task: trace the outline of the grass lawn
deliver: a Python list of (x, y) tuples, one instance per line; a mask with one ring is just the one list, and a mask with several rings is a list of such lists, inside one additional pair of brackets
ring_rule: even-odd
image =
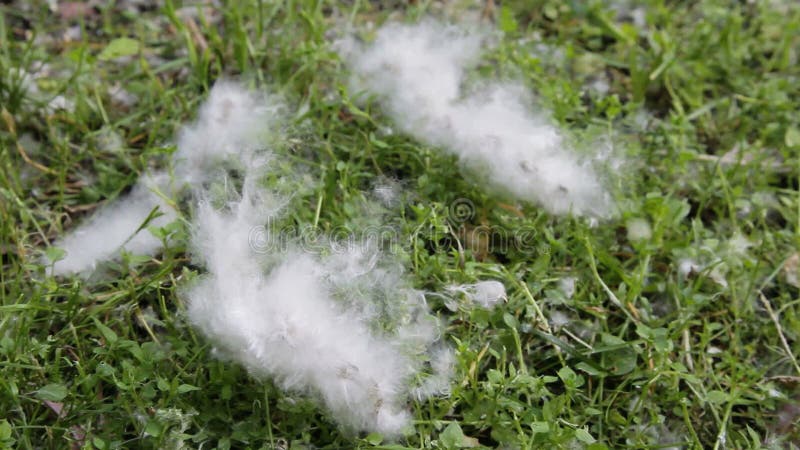
[[(726, 1), (384, 0), (225, 1), (217, 8), (178, 2), (122, 1), (112, 2), (9, 1), (0, 8), (0, 448), (238, 448), (261, 449), (346, 448), (652, 448), (779, 449), (800, 447), (800, 157), (800, 6), (792, 0)], [(182, 287), (205, 270), (189, 260), (187, 226), (171, 227), (170, 245), (156, 257), (125, 254), (92, 279), (51, 276), (42, 256), (59, 257), (52, 243), (108, 201), (125, 194), (145, 170), (163, 167), (175, 148), (175, 132), (192, 118), (214, 82), (223, 76), (281, 96), (290, 107), (276, 150), (289, 171), (301, 167), (287, 220), (297, 227), (312, 225), (323, 233), (357, 221), (364, 192), (381, 179), (394, 179), (415, 198), (395, 219), (404, 264), (416, 288), (437, 292), (449, 285), (494, 278), (505, 283), (509, 300), (493, 309), (449, 308), (438, 296), (428, 296), (430, 307), (446, 324), (445, 339), (456, 349), (457, 363), (450, 395), (409, 403), (416, 432), (396, 442), (375, 434), (343, 433), (312, 397), (282, 390), (213, 355), (211, 344), (187, 323)], [(599, 222), (552, 214), (493, 190), (453, 158), (400, 132), (377, 100), (360, 104), (350, 90), (348, 69), (331, 43), (352, 31), (367, 42), (385, 21), (413, 21), (427, 16), (457, 22), (480, 20), (498, 30), (496, 41), (469, 78), (523, 82), (536, 108), (546, 110), (580, 151), (611, 144), (617, 165), (603, 174), (620, 212)], [(478, 226), (513, 237), (501, 244), (463, 236)]]

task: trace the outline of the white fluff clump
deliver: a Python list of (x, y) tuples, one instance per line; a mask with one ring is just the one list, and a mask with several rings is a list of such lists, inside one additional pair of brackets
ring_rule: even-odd
[(639, 242), (649, 240), (652, 236), (652, 230), (650, 224), (646, 219), (638, 218), (634, 218), (627, 221), (626, 225), (627, 231), (627, 236), (630, 241)]
[[(216, 173), (222, 161), (231, 161), (235, 164), (253, 154), (259, 141), (259, 135), (271, 122), (276, 108), (266, 98), (258, 96), (235, 83), (221, 81), (216, 83), (199, 112), (197, 123), (183, 129), (178, 140), (178, 149), (173, 159), (176, 180), (181, 184), (196, 185), (207, 180)], [(65, 251), (65, 257), (53, 264), (53, 275), (81, 274), (89, 275), (99, 263), (116, 258), (122, 249), (138, 255), (154, 255), (162, 249), (163, 242), (144, 229), (137, 231), (153, 209), (157, 207), (162, 215), (149, 222), (150, 226), (161, 227), (177, 219), (178, 213), (162, 196), (171, 196), (170, 175), (164, 170), (143, 176), (129, 194), (106, 206), (74, 230), (54, 244)]]
[(377, 95), (400, 128), (411, 135), (456, 155), (470, 168), (485, 172), (491, 182), (521, 199), (533, 201), (555, 214), (571, 213), (595, 217), (605, 217), (612, 214), (610, 197), (589, 164), (581, 161), (570, 148), (559, 130), (550, 124), (542, 114), (532, 112), (521, 99), (525, 97), (521, 86), (506, 84), (488, 84), (474, 92), (465, 94), (462, 89), (466, 68), (477, 61), (486, 35), (425, 20), (417, 25), (387, 24), (378, 31), (374, 42), (367, 46), (361, 46), (351, 40), (339, 43), (338, 47), (354, 72), (353, 87)]
[(130, 193), (117, 201), (105, 206), (84, 223), (55, 244), (66, 252), (64, 258), (53, 263), (53, 274), (58, 275), (77, 273), (87, 273), (93, 271), (100, 262), (114, 259), (123, 250), (139, 255), (153, 255), (162, 248), (162, 241), (145, 229), (140, 229), (150, 214), (157, 208), (160, 215), (147, 222), (147, 227), (162, 227), (177, 219), (177, 211), (161, 197), (160, 185), (165, 184), (163, 177), (145, 177), (136, 184)]
[(507, 297), (505, 287), (501, 282), (493, 280), (487, 280), (472, 284), (467, 284), (448, 286), (447, 291), (451, 293), (461, 293), (471, 302), (479, 305), (485, 308), (490, 308), (501, 301), (506, 301)]
[(216, 83), (199, 111), (197, 120), (194, 124), (185, 127), (179, 132), (178, 149), (174, 157), (176, 177), (183, 182), (192, 184), (205, 181), (216, 175), (222, 161), (226, 161), (238, 164), (251, 163), (256, 152), (263, 149), (266, 131), (273, 126), (280, 109), (280, 103), (263, 95), (258, 95), (244, 88), (239, 84), (223, 80)]
[[(178, 160), (183, 162), (182, 176), (199, 186), (196, 196), (201, 198), (192, 221), (193, 258), (209, 271), (185, 292), (189, 320), (211, 341), (220, 356), (240, 363), (258, 378), (270, 377), (285, 389), (308, 393), (320, 399), (335, 421), (348, 430), (378, 432), (386, 436), (397, 436), (410, 428), (411, 418), (405, 404), (410, 397), (422, 398), (444, 392), (449, 386), (452, 349), (442, 344), (433, 345), (440, 339), (439, 322), (430, 315), (423, 295), (412, 287), (397, 259), (381, 252), (373, 242), (321, 242), (311, 250), (289, 236), (275, 236), (267, 241), (289, 242), (286, 249), (253, 248), (252, 231), (274, 232), (264, 225), (280, 216), (286, 201), (260, 185), (258, 180), (278, 166), (266, 142), (270, 128), (263, 120), (253, 120), (260, 112), (270, 116), (277, 108), (268, 108), (229, 85), (213, 89), (222, 97), (211, 96), (201, 109), (197, 123), (180, 132)], [(214, 159), (236, 160), (245, 185), (233, 200), (223, 198), (224, 208), (211, 206), (220, 202), (213, 183), (228, 185), (226, 176), (213, 178)], [(208, 137), (208, 130), (226, 123), (226, 134)], [(433, 373), (427, 377), (422, 367), (428, 362)]]
[[(249, 234), (278, 213), (261, 205), (277, 203), (264, 197), (270, 194), (258, 189), (249, 174), (242, 195), (220, 212), (205, 201), (199, 205), (194, 224), (193, 242), (197, 259), (206, 265), (209, 272), (187, 291), (189, 319), (213, 343), (220, 355), (242, 364), (256, 376), (273, 378), (284, 388), (313, 394), (319, 397), (335, 419), (347, 430), (365, 430), (395, 437), (410, 428), (410, 417), (404, 403), (411, 397), (422, 398), (448, 391), (453, 357), (450, 347), (433, 345), (439, 338), (438, 322), (429, 314), (422, 294), (411, 288), (398, 266), (368, 244), (338, 250), (330, 245), (331, 254), (326, 256), (297, 249), (281, 254), (258, 254), (250, 247)], [(422, 376), (422, 364), (430, 361), (432, 375)], [(422, 380), (416, 388), (412, 383), (418, 375)]]

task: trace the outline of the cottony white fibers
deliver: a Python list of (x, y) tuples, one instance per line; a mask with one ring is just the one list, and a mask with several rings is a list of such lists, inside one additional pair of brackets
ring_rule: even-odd
[(507, 300), (506, 291), (504, 285), (498, 281), (492, 280), (487, 280), (472, 284), (455, 285), (447, 287), (447, 291), (451, 293), (460, 293), (465, 295), (468, 300), (485, 308), (489, 308), (493, 306), (501, 300)]
[[(381, 332), (371, 329), (375, 321), (383, 316), (367, 306), (381, 307), (358, 282), (363, 276), (368, 280), (381, 279), (385, 287), (398, 284), (396, 273), (379, 272), (373, 256), (353, 254), (349, 262), (337, 257), (328, 262), (307, 253), (297, 252), (284, 255), (271, 270), (267, 270), (248, 245), (249, 231), (265, 222), (269, 213), (258, 206), (265, 202), (255, 199), (252, 184), (246, 183), (242, 199), (229, 205), (230, 212), (221, 212), (201, 203), (196, 215), (194, 240), (197, 254), (205, 263), (210, 273), (188, 291), (190, 319), (224, 355), (244, 365), (256, 375), (273, 377), (286, 389), (310, 391), (319, 395), (336, 420), (347, 429), (376, 431), (389, 436), (402, 432), (411, 422), (403, 404), (411, 392), (409, 384), (419, 369), (417, 360), (406, 352), (420, 356), (436, 337), (432, 326), (427, 326), (413, 313), (394, 330)], [(396, 303), (404, 304), (409, 296), (402, 287), (396, 293)], [(429, 395), (434, 392), (434, 386), (423, 385), (422, 389)], [(446, 350), (445, 356), (437, 355), (434, 359), (447, 359)], [(342, 289), (350, 283), (354, 291)], [(337, 300), (336, 295), (351, 297)]]
[[(216, 174), (221, 162), (227, 160), (237, 164), (249, 158), (257, 148), (261, 132), (273, 121), (275, 108), (266, 98), (255, 95), (235, 83), (221, 81), (216, 83), (207, 100), (200, 109), (196, 123), (183, 129), (178, 140), (178, 149), (174, 158), (175, 177), (179, 186), (184, 183), (197, 186)], [(107, 206), (54, 245), (66, 251), (66, 257), (54, 264), (54, 274), (89, 273), (101, 262), (115, 258), (122, 248), (139, 255), (155, 255), (162, 247), (162, 242), (146, 230), (136, 231), (155, 207), (159, 207), (162, 216), (150, 222), (151, 226), (164, 226), (177, 218), (177, 212), (159, 196), (171, 194), (170, 177), (167, 172), (157, 172), (142, 177), (130, 194)]]
[(571, 299), (575, 293), (576, 289), (577, 278), (568, 276), (563, 278), (559, 280), (559, 288), (564, 295), (567, 299)]
[(553, 331), (558, 331), (565, 326), (572, 322), (569, 316), (561, 311), (555, 310), (550, 313), (550, 326), (555, 330)]
[(151, 220), (147, 226), (162, 227), (176, 219), (178, 213), (155, 191), (167, 184), (163, 177), (143, 177), (126, 197), (103, 208), (85, 223), (55, 244), (66, 251), (66, 256), (53, 264), (53, 271), (55, 275), (92, 271), (99, 262), (112, 259), (118, 255), (121, 249), (140, 255), (153, 255), (161, 249), (162, 241), (145, 229), (137, 232), (152, 211), (156, 208), (161, 215)]
[(506, 84), (487, 84), (474, 93), (463, 94), (462, 87), (466, 67), (478, 60), (485, 35), (427, 21), (416, 25), (389, 24), (382, 27), (371, 45), (363, 47), (352, 41), (345, 41), (338, 46), (354, 73), (354, 90), (372, 92), (382, 99), (388, 112), (404, 131), (424, 141), (458, 155), (464, 164), (477, 171), (484, 172), (492, 183), (523, 199), (537, 202), (554, 214), (572, 213), (603, 218), (611, 214), (611, 201), (596, 174), (570, 150), (561, 133), (540, 114), (532, 113), (522, 100), (525, 96), (522, 87)]
[(414, 398), (420, 401), (434, 396), (450, 393), (450, 383), (454, 374), (455, 360), (455, 356), (453, 352), (449, 347), (443, 345), (433, 350), (431, 358), (431, 374), (426, 377), (419, 386), (415, 388), (413, 392)]
[(271, 129), (278, 115), (280, 104), (263, 95), (257, 95), (235, 83), (220, 80), (214, 86), (208, 98), (201, 107), (195, 124), (185, 127), (179, 132), (178, 149), (175, 156), (175, 168), (176, 176), (179, 180), (193, 185), (207, 180), (216, 175), (221, 162), (226, 161), (238, 164), (250, 163), (253, 157), (265, 144), (265, 131)]
[(646, 219), (638, 218), (634, 218), (627, 221), (626, 225), (627, 231), (627, 236), (630, 241), (645, 241), (650, 239), (652, 235), (652, 231), (649, 223)]

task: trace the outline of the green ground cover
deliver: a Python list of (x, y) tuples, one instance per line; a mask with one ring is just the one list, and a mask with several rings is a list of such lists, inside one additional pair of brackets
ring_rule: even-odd
[[(800, 302), (799, 295), (800, 178), (800, 9), (792, 2), (682, 2), (430, 1), (289, 0), (228, 2), (216, 9), (172, 3), (151, 7), (145, 2), (76, 3), (12, 2), (0, 5), (0, 448), (455, 448), (796, 448), (800, 443)], [(146, 169), (162, 165), (174, 148), (173, 133), (191, 118), (213, 82), (224, 75), (282, 95), (294, 109), (278, 148), (318, 183), (294, 197), (293, 223), (329, 231), (352, 221), (364, 192), (380, 177), (395, 178), (416, 197), (397, 221), (408, 269), (418, 288), (431, 290), (488, 277), (505, 282), (509, 301), (491, 311), (463, 308), (453, 313), (433, 297), (430, 306), (447, 322), (447, 338), (458, 351), (457, 373), (449, 396), (409, 404), (417, 432), (396, 444), (375, 435), (343, 435), (312, 399), (254, 380), (241, 368), (214, 358), (210, 345), (186, 323), (179, 287), (203, 269), (188, 263), (185, 228), (171, 228), (174, 243), (154, 259), (125, 254), (100, 280), (49, 277), (41, 257), (52, 242), (108, 200), (123, 194)], [(474, 72), (474, 78), (519, 79), (577, 143), (609, 140), (623, 164), (608, 179), (621, 213), (598, 223), (549, 215), (539, 208), (486, 190), (483, 182), (459, 169), (454, 159), (397, 132), (378, 103), (353, 104), (345, 66), (330, 44), (352, 28), (365, 40), (385, 20), (409, 21), (428, 16), (454, 20), (479, 19), (502, 31), (502, 37)], [(505, 247), (461, 237), (452, 225), (454, 206), (466, 198), (473, 209), (462, 228), (483, 226), (527, 239)]]

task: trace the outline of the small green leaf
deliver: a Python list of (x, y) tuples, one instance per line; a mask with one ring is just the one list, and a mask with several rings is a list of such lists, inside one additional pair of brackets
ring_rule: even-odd
[(673, 347), (673, 342), (669, 338), (667, 334), (667, 329), (660, 328), (655, 330), (655, 335), (653, 341), (656, 351), (660, 353), (664, 353), (672, 351)]
[(601, 376), (606, 374), (597, 368), (596, 368), (585, 362), (581, 362), (577, 364), (576, 363), (575, 368), (588, 374), (592, 376)]
[(544, 6), (543, 10), (544, 14), (545, 17), (551, 20), (555, 20), (558, 18), (559, 14), (557, 7), (549, 3)]
[(510, 328), (515, 329), (517, 329), (519, 325), (517, 319), (512, 315), (508, 313), (504, 313), (503, 316), (503, 320), (506, 325)]
[(730, 398), (729, 394), (719, 390), (712, 390), (708, 392), (706, 399), (710, 402), (716, 404), (722, 404), (728, 402)]
[(389, 144), (377, 138), (374, 134), (375, 133), (370, 133), (369, 138), (371, 143), (377, 147), (383, 149), (389, 148)]
[(461, 448), (464, 440), (464, 436), (461, 427), (456, 423), (450, 423), (440, 435), (440, 442), (444, 448), (451, 449)]
[(610, 352), (607, 355), (607, 365), (603, 368), (613, 375), (620, 376), (631, 372), (636, 368), (638, 357), (634, 350), (630, 348), (625, 348)]
[(184, 384), (182, 384), (178, 386), (177, 391), (180, 395), (181, 394), (192, 391), (200, 390), (200, 388), (192, 385)]
[(123, 349), (127, 349), (138, 361), (143, 362), (145, 361), (145, 357), (144, 353), (138, 343), (134, 341), (128, 340), (123, 340), (119, 342), (119, 347)]
[(0, 441), (9, 440), (12, 434), (12, 428), (9, 422), (5, 419), (0, 421)]
[(495, 369), (490, 369), (487, 373), (487, 379), (493, 384), (501, 384), (504, 378), (503, 374), (499, 371)]
[(66, 251), (60, 248), (50, 246), (45, 251), (45, 255), (50, 262), (54, 263), (63, 259), (66, 255)]
[(364, 439), (365, 441), (374, 446), (380, 445), (383, 440), (383, 436), (381, 434), (377, 433), (369, 433)]
[(105, 340), (107, 344), (113, 344), (117, 341), (118, 337), (115, 332), (95, 318), (93, 318), (96, 326), (102, 335)]
[(159, 437), (162, 433), (163, 429), (160, 423), (154, 420), (150, 420), (146, 425), (144, 430), (146, 434), (155, 437)]
[(112, 378), (116, 373), (116, 369), (111, 365), (104, 362), (100, 362), (97, 366), (95, 372), (101, 376)]
[(503, 6), (500, 11), (500, 15), (499, 22), (501, 30), (506, 33), (511, 33), (517, 31), (518, 27), (518, 24), (512, 12), (509, 7)]
[(618, 411), (616, 410), (612, 410), (608, 415), (608, 419), (610, 423), (612, 423), (616, 425), (623, 425), (627, 423), (627, 419)]
[(608, 375), (618, 376), (629, 373), (636, 368), (638, 357), (636, 351), (623, 340), (610, 334), (605, 333), (601, 335), (601, 342), (605, 345), (602, 347), (596, 347), (595, 352), (604, 354), (604, 359), (602, 369), (608, 372)]
[(0, 354), (7, 354), (11, 352), (14, 347), (14, 340), (7, 336), (3, 336), (5, 337), (0, 338)]
[(579, 387), (583, 385), (584, 381), (583, 377), (577, 374), (574, 370), (567, 366), (565, 366), (557, 372), (558, 375), (562, 380), (565, 386), (569, 389), (574, 389)]
[(800, 147), (800, 129), (791, 125), (786, 131), (784, 138), (786, 146), (791, 148), (796, 147)]
[(761, 447), (760, 443), (763, 441), (762, 437), (754, 430), (748, 425), (746, 428), (748, 434), (750, 438), (753, 445), (752, 448), (757, 448)]
[[(146, 342), (141, 344), (141, 348), (146, 358), (151, 361), (156, 362), (160, 361), (167, 358), (167, 355), (159, 344), (152, 342)], [(156, 320), (150, 317), (148, 320), (163, 326), (163, 322)]]
[(140, 49), (140, 44), (137, 40), (125, 37), (112, 40), (103, 50), (98, 56), (98, 60), (105, 61), (113, 60), (120, 57), (134, 55), (138, 53)]
[(575, 438), (582, 442), (586, 444), (591, 444), (595, 442), (596, 440), (595, 439), (587, 430), (583, 429), (575, 429)]
[(35, 394), (37, 398), (41, 400), (52, 401), (57, 402), (63, 400), (67, 396), (68, 392), (67, 388), (63, 384), (52, 383), (54, 384), (49, 384), (37, 390)]
[(157, 382), (157, 386), (159, 390), (163, 391), (167, 391), (170, 389), (170, 385), (168, 381), (164, 378), (162, 377), (158, 377)]
[(585, 414), (590, 415), (599, 415), (603, 414), (603, 411), (591, 407), (587, 407), (584, 411)]
[(534, 422), (530, 425), (532, 432), (533, 435), (541, 433), (543, 434), (545, 433), (549, 433), (550, 429), (548, 422), (540, 421), (536, 422)]
[(220, 391), (220, 395), (223, 400), (229, 400), (234, 397), (233, 396), (233, 390), (231, 385), (227, 384), (223, 385)]
[(616, 336), (606, 333), (601, 333), (601, 342), (609, 346), (616, 346), (625, 344), (624, 340)]
[(576, 378), (576, 374), (570, 367), (566, 366), (564, 367), (558, 371), (558, 375), (560, 379), (561, 378), (564, 383), (572, 382)]

